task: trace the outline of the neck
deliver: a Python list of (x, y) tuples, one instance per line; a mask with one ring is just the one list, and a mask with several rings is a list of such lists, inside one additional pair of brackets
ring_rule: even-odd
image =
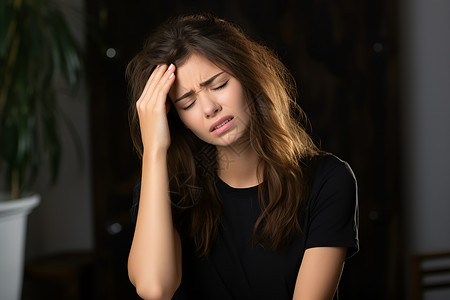
[(218, 162), (218, 175), (221, 179), (223, 181), (232, 187), (239, 188), (243, 188), (255, 186), (261, 183), (258, 178), (257, 169), (259, 158), (255, 151), (248, 144), (240, 147), (233, 146), (223, 147), (217, 146)]

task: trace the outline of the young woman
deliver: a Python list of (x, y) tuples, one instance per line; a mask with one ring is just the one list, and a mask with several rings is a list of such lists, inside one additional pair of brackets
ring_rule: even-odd
[(295, 102), (295, 86), (290, 74), (279, 60), (266, 48), (250, 40), (237, 28), (228, 22), (210, 15), (194, 15), (171, 19), (150, 36), (142, 50), (128, 65), (127, 74), (131, 88), (130, 120), (132, 138), (137, 151), (142, 158), (142, 178), (137, 187), (133, 209), (137, 221), (128, 263), (129, 278), (143, 299), (290, 299), (323, 300), (335, 297), (345, 260), (358, 250), (356, 181), (350, 167), (335, 156), (318, 151), (296, 117), (302, 114)]

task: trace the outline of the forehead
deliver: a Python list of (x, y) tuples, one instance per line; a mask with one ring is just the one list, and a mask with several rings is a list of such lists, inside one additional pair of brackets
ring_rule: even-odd
[(192, 54), (181, 66), (177, 66), (175, 73), (176, 76), (175, 81), (171, 89), (169, 94), (172, 96), (176, 96), (180, 93), (192, 90), (195, 90), (199, 88), (201, 83), (207, 80), (213, 76), (219, 73), (223, 72), (223, 70), (212, 62), (203, 56), (198, 54)]
[[(185, 77), (184, 75), (201, 75), (210, 71), (223, 71), (215, 64), (204, 56), (196, 53), (193, 53), (183, 64), (178, 67), (176, 73), (178, 77)], [(182, 78), (185, 79), (187, 78)]]

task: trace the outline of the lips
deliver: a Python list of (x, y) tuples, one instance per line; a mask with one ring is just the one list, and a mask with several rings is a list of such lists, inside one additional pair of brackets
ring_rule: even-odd
[(219, 120), (212, 124), (210, 128), (210, 132), (212, 132), (218, 129), (219, 129), (226, 124), (234, 119), (234, 117), (232, 116), (225, 116), (219, 119)]

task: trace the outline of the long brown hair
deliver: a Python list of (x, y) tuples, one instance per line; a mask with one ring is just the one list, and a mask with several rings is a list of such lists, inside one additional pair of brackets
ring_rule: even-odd
[[(301, 232), (299, 221), (302, 205), (308, 193), (308, 177), (305, 172), (308, 164), (317, 155), (318, 150), (302, 126), (303, 114), (295, 101), (296, 89), (294, 81), (289, 71), (269, 49), (251, 40), (238, 28), (229, 22), (208, 14), (176, 17), (165, 23), (147, 39), (141, 52), (134, 57), (128, 66), (126, 74), (130, 84), (131, 99), (129, 112), (130, 128), (134, 145), (139, 155), (143, 153), (138, 117), (135, 104), (141, 93), (147, 80), (157, 65), (173, 63), (179, 67), (194, 53), (202, 55), (234, 76), (243, 86), (251, 115), (248, 131), (249, 144), (259, 156), (259, 167), (263, 174), (262, 183), (259, 187), (259, 198), (261, 213), (254, 227), (254, 239), (262, 245), (276, 251), (287, 245), (295, 234)], [(184, 127), (175, 110), (171, 109), (168, 116), (171, 144), (168, 150), (168, 164), (169, 180), (174, 222), (182, 238), (193, 238), (199, 255), (207, 255), (217, 237), (220, 225), (221, 205), (215, 187), (217, 167), (217, 153), (215, 147), (202, 141)]]

